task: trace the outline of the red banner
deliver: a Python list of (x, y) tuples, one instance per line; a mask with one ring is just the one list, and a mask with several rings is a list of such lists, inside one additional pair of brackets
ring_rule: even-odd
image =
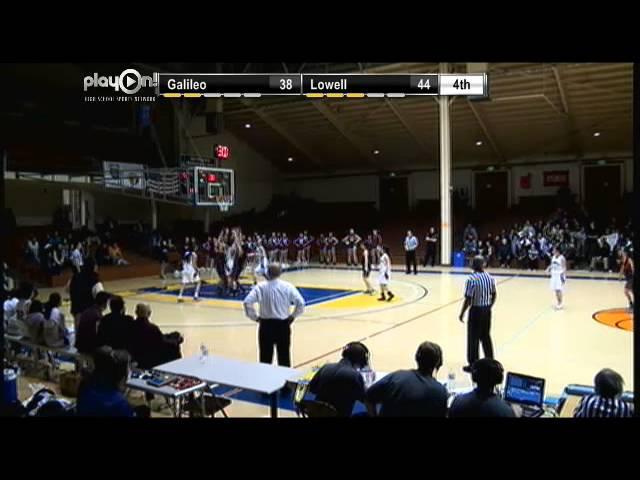
[(543, 185), (546, 187), (569, 187), (569, 171), (565, 170), (563, 171), (545, 171)]

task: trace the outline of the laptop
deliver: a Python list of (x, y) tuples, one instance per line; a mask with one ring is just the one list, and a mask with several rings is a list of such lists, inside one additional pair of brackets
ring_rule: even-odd
[(507, 375), (504, 392), (504, 400), (511, 404), (517, 405), (522, 409), (524, 417), (536, 417), (542, 415), (543, 411), (545, 384), (545, 379), (516, 373), (510, 372)]

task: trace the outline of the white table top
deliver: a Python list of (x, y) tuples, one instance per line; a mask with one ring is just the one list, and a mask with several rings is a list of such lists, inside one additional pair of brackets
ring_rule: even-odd
[(177, 360), (155, 367), (156, 370), (172, 374), (193, 377), (209, 383), (244, 389), (260, 393), (271, 394), (282, 388), (286, 383), (301, 375), (301, 371), (296, 369), (265, 364), (246, 362), (213, 355), (208, 355), (203, 363), (198, 355)]

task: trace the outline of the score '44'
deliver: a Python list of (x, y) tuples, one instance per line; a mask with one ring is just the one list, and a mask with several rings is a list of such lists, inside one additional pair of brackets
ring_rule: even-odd
[(416, 86), (422, 90), (423, 89), (427, 89), (427, 90), (431, 89), (430, 83), (430, 79), (429, 78), (423, 79), (425, 78), (421, 78)]

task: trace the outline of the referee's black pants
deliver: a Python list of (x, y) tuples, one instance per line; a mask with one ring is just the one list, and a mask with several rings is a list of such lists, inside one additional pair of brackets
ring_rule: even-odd
[(491, 318), (491, 307), (472, 306), (470, 309), (467, 323), (468, 329), (468, 349), (467, 354), (470, 367), (479, 357), (479, 346), (481, 342), (485, 358), (494, 359), (492, 341), (490, 336)]
[(413, 268), (414, 274), (417, 274), (417, 268), (416, 253), (415, 249), (410, 251), (406, 251), (406, 274), (410, 274), (411, 266), (412, 264)]
[(259, 350), (259, 362), (264, 363), (271, 364), (273, 359), (273, 351), (275, 346), (277, 353), (278, 365), (287, 367), (291, 367), (290, 352), (290, 343), (291, 331), (290, 326), (292, 319), (279, 320), (281, 319), (267, 319), (259, 318), (258, 338)]

